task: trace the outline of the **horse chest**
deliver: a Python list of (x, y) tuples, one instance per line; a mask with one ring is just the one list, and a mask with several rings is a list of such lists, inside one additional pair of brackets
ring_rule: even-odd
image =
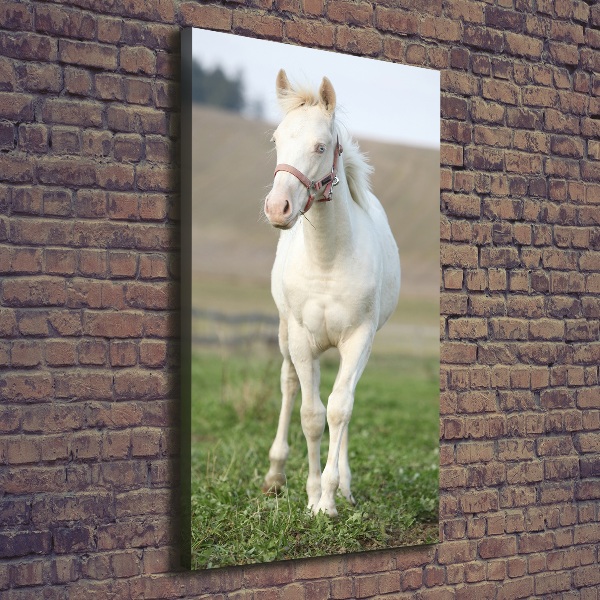
[(309, 335), (315, 347), (322, 349), (337, 345), (347, 331), (354, 328), (370, 315), (373, 309), (373, 296), (368, 294), (357, 294), (357, 290), (335, 279), (312, 277), (285, 278), (284, 285), (284, 293), (289, 312), (295, 320)]

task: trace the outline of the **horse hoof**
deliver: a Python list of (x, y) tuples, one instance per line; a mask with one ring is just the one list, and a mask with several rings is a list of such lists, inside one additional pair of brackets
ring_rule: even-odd
[(269, 484), (265, 481), (262, 486), (262, 492), (268, 496), (272, 496), (273, 497), (282, 495), (283, 491), (283, 485), (275, 483), (276, 484)]
[(319, 506), (315, 507), (311, 507), (313, 516), (317, 516), (320, 513), (325, 515), (331, 518), (337, 518), (338, 514), (337, 510), (335, 506), (328, 506), (330, 507), (323, 506), (319, 507)]
[(338, 490), (338, 494), (340, 495), (348, 502), (353, 506), (356, 506), (356, 501), (351, 492), (346, 493), (341, 491), (342, 490)]

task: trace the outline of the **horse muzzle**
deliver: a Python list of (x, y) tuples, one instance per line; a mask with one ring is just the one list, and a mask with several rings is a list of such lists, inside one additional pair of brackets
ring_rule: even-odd
[(298, 213), (294, 213), (292, 202), (284, 195), (271, 192), (265, 200), (264, 209), (265, 214), (270, 224), (279, 229), (289, 229), (294, 225), (298, 217)]

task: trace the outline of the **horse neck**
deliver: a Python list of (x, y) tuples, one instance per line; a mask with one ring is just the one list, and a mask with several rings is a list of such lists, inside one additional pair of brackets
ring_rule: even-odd
[(339, 184), (333, 188), (332, 200), (325, 202), (315, 202), (307, 215), (308, 222), (303, 223), (303, 232), (308, 258), (318, 264), (325, 266), (332, 264), (341, 253), (345, 253), (351, 248), (353, 240), (352, 229), (352, 216), (350, 206), (352, 200), (341, 159), (338, 168)]

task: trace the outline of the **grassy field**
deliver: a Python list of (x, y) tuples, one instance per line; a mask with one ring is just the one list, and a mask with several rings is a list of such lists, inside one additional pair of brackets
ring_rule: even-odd
[[(353, 493), (358, 503), (353, 507), (339, 497), (337, 519), (310, 516), (306, 508), (305, 484), (307, 473), (306, 445), (300, 424), (298, 397), (292, 422), (287, 473), (289, 483), (280, 497), (268, 497), (261, 492), (262, 481), (268, 467), (268, 450), (275, 434), (280, 400), (278, 387), (280, 358), (272, 352), (255, 350), (226, 356), (205, 352), (195, 355), (192, 364), (192, 564), (195, 569), (327, 555), (433, 542), (437, 539), (438, 475), (438, 359), (373, 356), (357, 388), (355, 406), (350, 427), (350, 463), (353, 474)], [(322, 398), (325, 402), (331, 389), (337, 368), (335, 357), (326, 354), (322, 362)], [(322, 445), (323, 462), (327, 451), (327, 430)]]
[[(260, 492), (279, 415), (279, 354), (261, 343), (227, 352), (198, 346), (192, 365), (192, 567), (205, 568), (344, 553), (431, 542), (437, 540), (439, 384), (439, 152), (366, 141), (360, 143), (375, 168), (372, 188), (384, 206), (400, 250), (403, 271), (400, 301), (397, 311), (377, 335), (369, 363), (358, 386), (350, 430), (350, 462), (356, 507), (338, 500), (339, 518), (311, 517), (306, 509), (307, 458), (297, 399), (290, 437), (291, 452), (287, 468), (288, 484), (280, 498), (267, 497)], [(192, 306), (229, 315), (255, 313), (277, 315), (269, 290), (269, 280), (278, 234), (261, 216), (263, 200), (271, 182), (276, 159), (269, 141), (274, 126), (207, 108), (195, 107), (193, 117), (192, 272)], [(263, 338), (267, 327), (248, 325), (234, 330), (221, 321), (197, 318), (192, 325), (192, 336), (226, 345), (229, 337)], [(322, 399), (326, 404), (337, 370), (336, 357), (327, 355), (322, 362)], [(327, 450), (327, 431), (322, 444), (323, 463)]]

